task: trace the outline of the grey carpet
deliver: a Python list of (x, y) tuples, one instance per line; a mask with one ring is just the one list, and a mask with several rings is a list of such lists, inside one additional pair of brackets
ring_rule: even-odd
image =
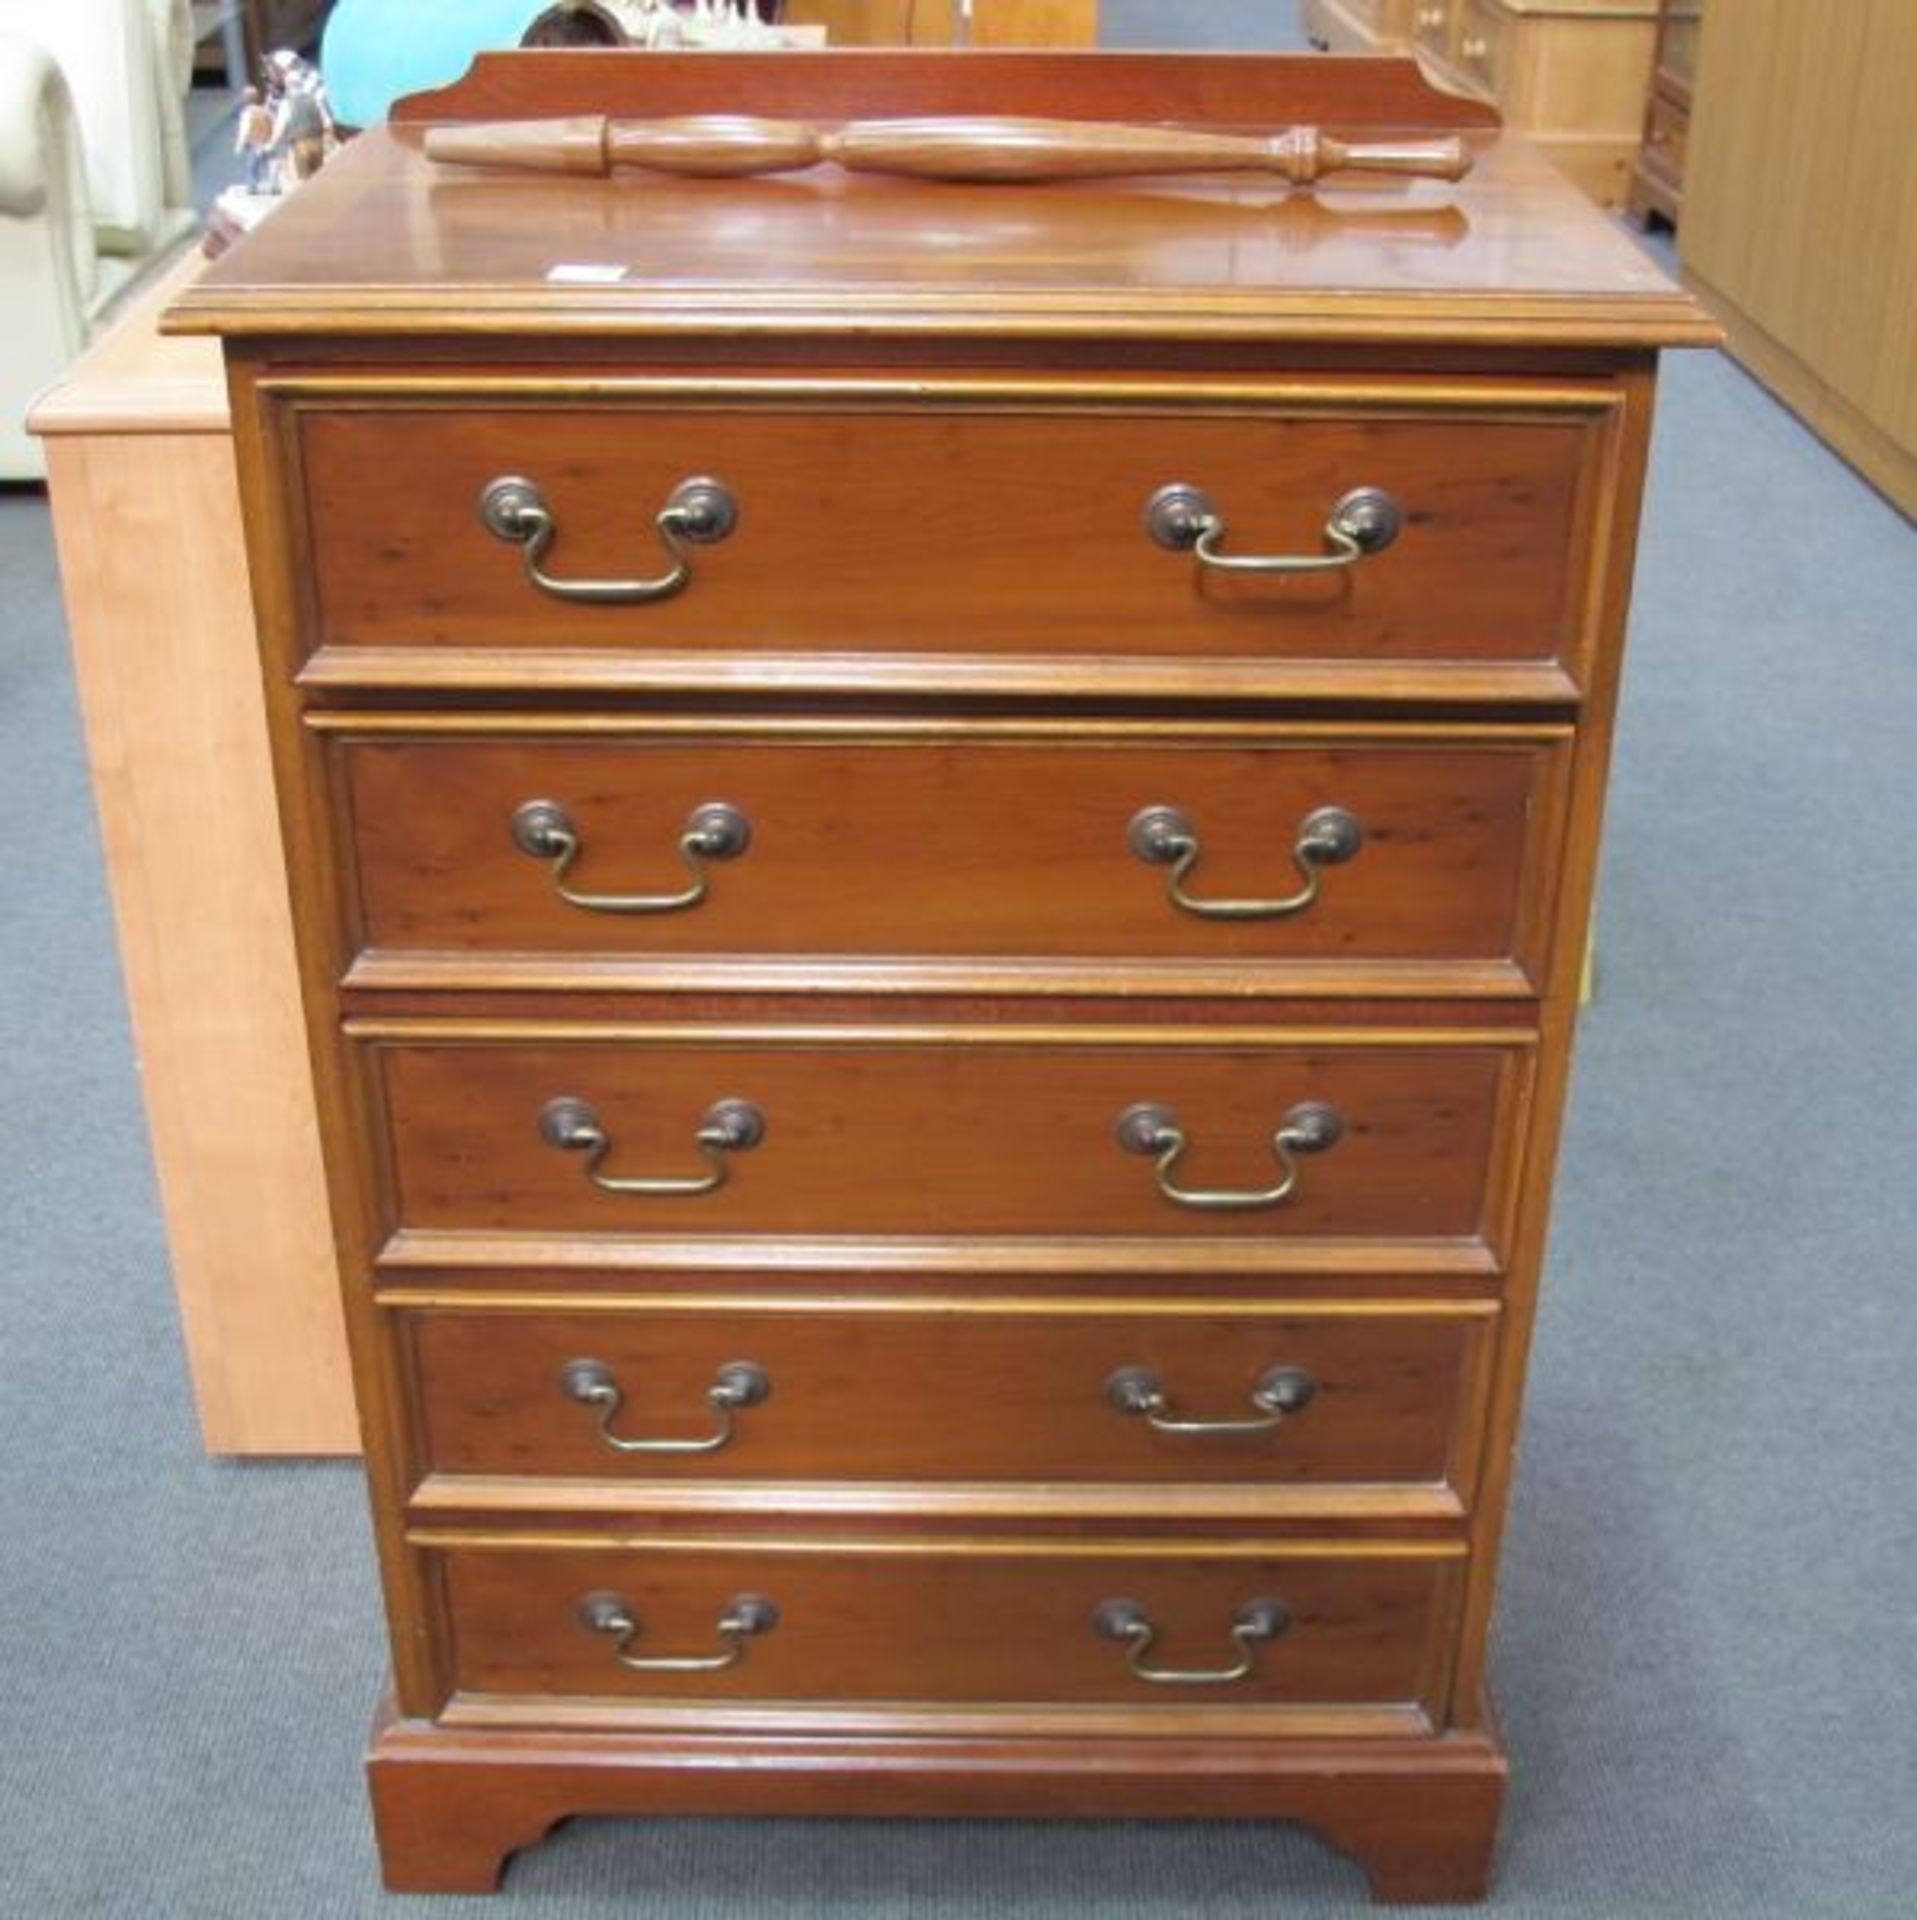
[[(1684, 355), (1670, 362), (1656, 446), (1603, 885), (1599, 997), (1585, 1024), (1508, 1553), (1495, 1676), (1516, 1769), (1495, 1911), (1517, 1915), (1889, 1916), (1908, 1913), (1916, 1879), (1917, 1505), (1911, 1497), (1917, 1039), (1910, 965), (1917, 904), (1912, 766), (1917, 727), (1917, 542), (1904, 522), (1724, 360)], [(234, 1920), (503, 1911), (485, 1902), (394, 1903), (378, 1893), (356, 1760), (384, 1658), (361, 1495), (350, 1465), (220, 1465), (200, 1455), (182, 1367), (41, 500), (0, 492), (0, 946), (0, 1622), (0, 1914)], [(665, 1821), (576, 1823), (516, 1866), (510, 1912), (730, 1920), (831, 1911), (944, 1920), (1228, 1920), (1353, 1908), (1360, 1877), (1312, 1838), (1287, 1829)]]

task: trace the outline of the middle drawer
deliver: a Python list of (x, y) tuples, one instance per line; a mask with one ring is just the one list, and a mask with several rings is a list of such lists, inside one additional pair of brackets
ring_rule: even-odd
[(998, 721), (761, 723), (520, 720), (457, 732), (407, 717), (325, 716), (358, 884), (346, 945), (379, 980), (402, 981), (431, 955), (426, 984), (450, 983), (500, 965), (529, 985), (607, 984), (607, 969), (699, 957), (733, 966), (809, 958), (877, 970), (984, 972), (989, 985), (1019, 961), (1082, 981), (1086, 960), (1208, 990), (1215, 970), (1305, 990), (1538, 993), (1544, 985), (1572, 737), (1567, 727), (1058, 723), (1046, 731)]
[(1507, 1240), (1535, 1038), (1519, 1030), (1205, 1028), (1100, 1026), (563, 1026), (419, 1019), (349, 1021), (348, 1033), (371, 1044), (388, 1111), (390, 1226), (489, 1235), (754, 1235), (1285, 1240), (1300, 1263), (1367, 1242), (1396, 1265), (1486, 1268)]

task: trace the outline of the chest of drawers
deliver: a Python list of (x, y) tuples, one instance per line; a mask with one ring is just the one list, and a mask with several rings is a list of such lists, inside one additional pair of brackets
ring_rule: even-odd
[[(475, 1888), (568, 1813), (726, 1812), (1292, 1817), (1356, 1854), (1383, 1897), (1468, 1898), (1483, 1888), (1506, 1765), (1484, 1696), (1484, 1651), (1568, 1056), (1658, 347), (1709, 337), (1691, 306), (1480, 109), (1389, 63), (911, 56), (687, 59), (503, 56), (362, 140), (183, 300), (174, 322), (225, 334), (286, 847), (391, 1634), (394, 1684), (369, 1762), (380, 1843), (395, 1888)], [(1094, 118), (1463, 130), (1478, 151), (1469, 181), (1295, 194), (1229, 180), (989, 190), (811, 174), (769, 182), (497, 179), (431, 165), (418, 123), (548, 113), (1034, 111)], [(1277, 553), (1318, 564), (1281, 572), (1219, 564)]]

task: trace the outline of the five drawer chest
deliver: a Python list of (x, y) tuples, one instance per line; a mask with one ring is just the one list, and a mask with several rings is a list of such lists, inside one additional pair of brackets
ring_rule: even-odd
[[(387, 1883), (402, 1890), (490, 1888), (508, 1855), (573, 1813), (1258, 1817), (1302, 1820), (1357, 1858), (1381, 1898), (1471, 1899), (1485, 1887), (1506, 1767), (1485, 1695), (1485, 1653), (1583, 950), (1658, 350), (1712, 337), (1691, 302), (1482, 107), (1431, 92), (1408, 63), (1162, 56), (501, 54), (362, 137), (185, 295), (170, 324), (224, 335), (290, 886), (391, 1636), (393, 1679), (368, 1764)], [(959, 186), (818, 168), (762, 178), (534, 175), (444, 164), (424, 151), (430, 127), (601, 115), (988, 115), (1466, 142), (1466, 179), (1190, 177)]]

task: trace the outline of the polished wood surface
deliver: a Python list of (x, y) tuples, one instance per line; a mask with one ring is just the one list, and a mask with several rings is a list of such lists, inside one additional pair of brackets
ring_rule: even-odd
[(823, 1731), (747, 1745), (726, 1731), (549, 1731), (494, 1717), (435, 1727), (400, 1719), (385, 1709), (377, 1727), (368, 1769), (385, 1883), (394, 1892), (492, 1892), (508, 1859), (571, 1814), (682, 1815), (732, 1811), (745, 1793), (766, 1814), (830, 1816), (1303, 1820), (1360, 1863), (1377, 1900), (1464, 1903), (1484, 1898), (1508, 1771), (1494, 1732), (1450, 1732), (1433, 1739), (1370, 1738), (1337, 1728), (1309, 1742), (1294, 1737), (1170, 1738), (1145, 1728), (1088, 1739), (1082, 1731), (1036, 1736), (986, 1730), (960, 1737)]
[[(1124, 1236), (1392, 1241), (1499, 1239), (1494, 1171), (1515, 1125), (1524, 1056), (1506, 1047), (1264, 1045), (1253, 1048), (1002, 1043), (987, 1029), (970, 1045), (831, 1044), (830, 1038), (594, 1043), (382, 1046), (378, 1066), (389, 1097), (396, 1225), (429, 1230), (636, 1233)], [(1200, 1213), (1161, 1196), (1150, 1159), (1123, 1151), (1113, 1136), (1118, 1116), (1142, 1101), (1173, 1107), (1193, 1139), (1179, 1177), (1197, 1188), (1270, 1189), (1281, 1173), (1269, 1141), (1294, 1106), (1327, 1100), (1347, 1119), (1347, 1136), (1327, 1152), (1301, 1156), (1296, 1196), (1274, 1209)], [(540, 1111), (562, 1095), (588, 1100), (615, 1143), (607, 1176), (702, 1173), (693, 1138), (704, 1112), (722, 1098), (747, 1098), (766, 1114), (767, 1139), (735, 1161), (724, 1188), (694, 1197), (614, 1195), (592, 1185), (578, 1155), (546, 1145), (537, 1133)]]
[[(1687, 275), (1726, 326), (1732, 353), (1909, 516), (1917, 516), (1917, 144), (1910, 139), (1908, 79), (1917, 55), (1917, 13), (1893, 0), (1870, 0), (1842, 9), (1806, 10), (1774, 0), (1741, 0), (1707, 10), (1703, 23), (1686, 160), (1684, 218), (1679, 246)], [(1792, 128), (1790, 142), (1776, 139), (1779, 125)]]
[[(375, 731), (335, 736), (358, 876), (352, 946), (393, 979), (409, 955), (588, 955), (629, 962), (636, 981), (654, 956), (706, 956), (722, 980), (726, 956), (827, 954), (891, 964), (905, 957), (1100, 959), (1148, 966), (1175, 991), (1183, 968), (1229, 966), (1246, 984), (1342, 970), (1353, 992), (1378, 984), (1374, 963), (1453, 985), (1464, 966), (1505, 965), (1509, 991), (1534, 989), (1544, 976), (1567, 740), (1547, 730), (1340, 729), (1152, 731), (1088, 729), (1078, 745), (988, 722), (935, 735), (907, 726), (676, 732), (635, 720), (624, 733), (546, 733), (527, 715), (517, 735)], [(750, 821), (753, 842), (738, 859), (708, 862), (709, 894), (690, 910), (627, 915), (570, 905), (556, 890), (551, 863), (520, 852), (509, 831), (517, 809), (540, 797), (563, 805), (584, 849), (564, 884), (587, 895), (682, 888), (679, 834), (698, 805), (722, 797)], [(1252, 922), (1199, 918), (1171, 902), (1166, 867), (1140, 861), (1127, 844), (1131, 820), (1149, 805), (1174, 805), (1190, 819), (1203, 849), (1187, 888), (1204, 901), (1297, 897), (1303, 884), (1295, 853), (1302, 825), (1318, 808), (1343, 807), (1360, 821), (1364, 841), (1350, 861), (1319, 869), (1319, 896), (1301, 911)]]
[[(1581, 674), (1589, 639), (1583, 587), (1596, 476), (1614, 427), (1614, 396), (1587, 384), (1537, 391), (1486, 381), (1425, 392), (1407, 381), (1360, 389), (1328, 380), (1281, 388), (1114, 380), (1079, 393), (971, 380), (821, 392), (708, 380), (702, 393), (586, 391), (507, 393), (468, 386), (287, 400), (311, 549), (313, 646), (330, 649), (615, 649), (759, 654), (1165, 655), (1291, 665), (1374, 666), (1497, 664)], [(546, 564), (557, 577), (654, 577), (667, 561), (651, 522), (680, 481), (710, 473), (739, 501), (737, 530), (692, 552), (690, 584), (668, 600), (580, 607), (529, 582), (521, 549), (486, 532), (474, 509), (490, 480), (522, 474), (541, 488), (559, 527)], [(1146, 503), (1174, 482), (1202, 486), (1229, 527), (1226, 552), (1322, 555), (1332, 507), (1355, 487), (1382, 487), (1403, 505), (1407, 525), (1390, 546), (1335, 574), (1224, 576), (1154, 542), (1145, 525)]]
[[(1272, 1706), (1287, 1704), (1409, 1705), (1436, 1712), (1444, 1680), (1447, 1611), (1455, 1605), (1457, 1560), (1448, 1556), (1271, 1555), (1242, 1545), (1222, 1554), (1102, 1546), (1096, 1553), (1015, 1544), (1001, 1554), (984, 1541), (965, 1551), (897, 1545), (852, 1551), (841, 1541), (692, 1551), (661, 1541), (641, 1551), (453, 1550), (444, 1559), (459, 1686), (479, 1692), (587, 1695), (616, 1699), (1012, 1702)], [(765, 1594), (781, 1617), (727, 1672), (693, 1676), (629, 1672), (576, 1616), (582, 1597), (613, 1591), (629, 1600), (643, 1627), (632, 1653), (710, 1654), (715, 1620), (734, 1594)], [(1160, 1628), (1153, 1664), (1198, 1671), (1227, 1668), (1240, 1656), (1229, 1631), (1240, 1607), (1265, 1598), (1280, 1603), (1293, 1624), (1261, 1651), (1249, 1678), (1215, 1687), (1163, 1689), (1130, 1674), (1124, 1647), (1094, 1630), (1094, 1610), (1111, 1598), (1135, 1600)]]
[(158, 337), (158, 310), (192, 283), (201, 263), (190, 259), (164, 278), (35, 406), (32, 427), (47, 438), (48, 482), (77, 687), (185, 1349), (205, 1447), (218, 1454), (350, 1453), (357, 1436), (304, 1044), (222, 369), (213, 343)]
[(60, 380), (37, 397), (28, 417), (29, 430), (50, 440), (91, 434), (221, 436), (231, 432), (223, 359), (216, 342), (165, 337), (161, 318), (197, 281), (208, 263), (190, 252), (138, 293)]
[[(1481, 1893), (1504, 1779), (1483, 1676), (1594, 866), (1658, 344), (1709, 336), (1697, 312), (1518, 144), (1389, 62), (749, 59), (709, 61), (496, 59), (349, 154), (240, 249), (181, 324), (224, 326), (300, 955), (402, 1715), (379, 1730), (371, 1774), (388, 1875), (401, 1888), (478, 1886), (564, 1812), (678, 1810), (1253, 1815), (1313, 1819), (1395, 1899)], [(1391, 137), (1471, 130), (1475, 171), (1437, 207), (1428, 184), (1283, 197), (1200, 178), (1171, 189), (956, 187), (811, 174), (776, 181), (477, 180), (429, 191), (423, 127), (553, 115), (1058, 113), (1238, 130), (1296, 121)], [(1418, 951), (1367, 951), (1364, 931), (1287, 964), (1093, 941), (1080, 872), (1111, 856), (1073, 794), (1203, 760), (1226, 838), (1337, 775), (1369, 780), (1385, 849), (1446, 864), (1370, 912)], [(711, 873), (707, 947), (538, 946), (553, 897), (497, 812), (522, 777), (570, 767), (593, 861), (622, 876), (639, 815), (750, 791), (764, 837)], [(1227, 553), (1323, 540), (1323, 491), (1355, 460), (1405, 449), (1406, 530), (1339, 582), (1256, 588), (1283, 608), (1217, 607), (1140, 527), (1151, 485), (1231, 483)], [(1203, 1437), (1109, 1432), (1108, 1352), (1151, 1351), (1194, 1407), (1243, 1402), (1245, 1366), (1283, 1327), (1326, 1382), (1269, 1443), (1321, 1416), (1322, 1473), (1212, 1474), (1156, 1452)], [(700, 473), (740, 489), (740, 525), (649, 606), (572, 606), (473, 518), (485, 479), (528, 473), (555, 501), (554, 575), (657, 565), (661, 489)], [(774, 1378), (708, 1467), (610, 1461), (576, 1398), (541, 1409), (557, 1365), (590, 1357), (628, 1370), (631, 1417), (696, 1416), (713, 1367), (753, 1359)], [(1293, 1621), (1235, 1676), (1160, 1689), (1088, 1622), (1112, 1596), (1148, 1605), (1167, 1661), (1222, 1668), (1246, 1600), (1283, 1600)], [(577, 1606), (615, 1583), (639, 1618), (629, 1649), (710, 1664), (634, 1670)], [(701, 1153), (695, 1129), (722, 1097), (759, 1102), (764, 1139)], [(1113, 1124), (1136, 1101), (1171, 1106), (1188, 1146), (1125, 1152)], [(994, 754), (1003, 793), (1065, 814), (1032, 861), (979, 768)], [(1273, 1135), (1308, 1098), (1335, 1102), (1345, 1134), (1315, 1154)], [(776, 1594), (781, 1621), (729, 1654), (719, 1610), (745, 1592)], [(883, 1368), (884, 1435), (814, 1409)], [(871, 879), (882, 819), (925, 851), (910, 880)], [(835, 834), (798, 837), (799, 754)], [(698, 1195), (603, 1191), (608, 1179), (715, 1177)], [(753, 859), (793, 890), (753, 923)], [(386, 824), (412, 810), (443, 835), (421, 856)], [(557, 1095), (593, 1103), (594, 1123), (539, 1124)], [(1021, 1401), (1079, 1393), (1039, 1426)]]
[(1001, 48), (1091, 46), (1097, 42), (1099, 0), (971, 0), (969, 24), (961, 13), (960, 0), (787, 0), (780, 17), (788, 23), (824, 27), (833, 47), (890, 46)]
[(850, 171), (958, 182), (1038, 183), (1061, 180), (1214, 172), (1267, 172), (1297, 185), (1349, 171), (1456, 180), (1470, 170), (1471, 153), (1461, 140), (1345, 142), (1304, 127), (1266, 136), (1032, 117), (992, 116), (853, 121), (834, 128), (736, 114), (641, 121), (585, 116), (562, 120), (487, 122), (427, 129), (423, 152), (435, 163), (602, 177), (624, 167), (702, 178), (731, 178), (802, 170), (828, 162)]
[(1165, 124), (1366, 126), (1496, 128), (1496, 112), (1430, 89), (1411, 64), (1382, 62), (1328, 68), (1314, 58), (1238, 53), (970, 52), (865, 52), (856, 50), (790, 54), (696, 53), (676, 55), (665, 70), (640, 56), (555, 50), (535, 57), (482, 53), (458, 82), (398, 101), (393, 118), (408, 125), (580, 113), (656, 117), (708, 112), (736, 112), (832, 121), (892, 115), (1032, 114)]
[[(1410, 63), (1228, 58), (1207, 56), (724, 54), (655, 62), (650, 55), (483, 57), (457, 101), (420, 95), (392, 128), (369, 130), (303, 190), (299, 227), (270, 221), (214, 267), (175, 311), (177, 323), (270, 333), (345, 322), (356, 332), (500, 333), (530, 324), (543, 338), (779, 329), (824, 336), (892, 331), (997, 339), (1073, 336), (1374, 340), (1517, 339), (1644, 345), (1709, 339), (1708, 325), (1628, 240), (1587, 219), (1575, 193), (1528, 147), (1489, 137), (1490, 114), (1421, 85)], [(1079, 117), (1235, 127), (1313, 123), (1342, 134), (1467, 131), (1475, 168), (1464, 182), (1353, 181), (1306, 197), (1239, 181), (1065, 184), (1025, 194), (823, 172), (765, 182), (454, 178), (423, 156), (421, 123), (606, 112), (646, 116), (747, 110), (829, 120), (907, 112), (1054, 112), (1064, 97)], [(1431, 217), (1438, 245), (1381, 248), (1369, 221), (1383, 212)], [(606, 276), (595, 284), (551, 276), (580, 265)]]
[(1656, 0), (1418, 0), (1409, 15), (1413, 46), (1439, 82), (1496, 103), (1508, 126), (1521, 130), (1591, 197), (1610, 207), (1624, 201), (1650, 83), (1657, 11)]
[(1435, 0), (1303, 0), (1301, 11), (1304, 28), (1313, 46), (1323, 51), (1339, 54), (1389, 55), (1407, 53), (1412, 45), (1414, 19), (1419, 11), (1432, 11)]
[[(1444, 1486), (1465, 1500), (1474, 1459), (1467, 1408), (1493, 1327), (1477, 1302), (1442, 1308), (1217, 1315), (1124, 1312), (1014, 1313), (754, 1311), (423, 1313), (407, 1329), (420, 1381), (426, 1467), (440, 1475), (545, 1475), (698, 1482), (742, 1476), (775, 1480), (1230, 1482), (1254, 1486)], [(621, 1454), (602, 1437), (593, 1409), (567, 1397), (562, 1370), (582, 1356), (605, 1364), (624, 1396), (614, 1435), (697, 1441), (715, 1429), (707, 1394), (719, 1369), (742, 1358), (764, 1368), (772, 1387), (765, 1402), (735, 1415), (736, 1438), (713, 1453)], [(1139, 1366), (1161, 1377), (1175, 1417), (1243, 1422), (1261, 1417), (1252, 1395), (1270, 1368), (1301, 1370), (1315, 1385), (1311, 1399), (1267, 1433), (1165, 1434), (1111, 1404), (1110, 1376)]]

